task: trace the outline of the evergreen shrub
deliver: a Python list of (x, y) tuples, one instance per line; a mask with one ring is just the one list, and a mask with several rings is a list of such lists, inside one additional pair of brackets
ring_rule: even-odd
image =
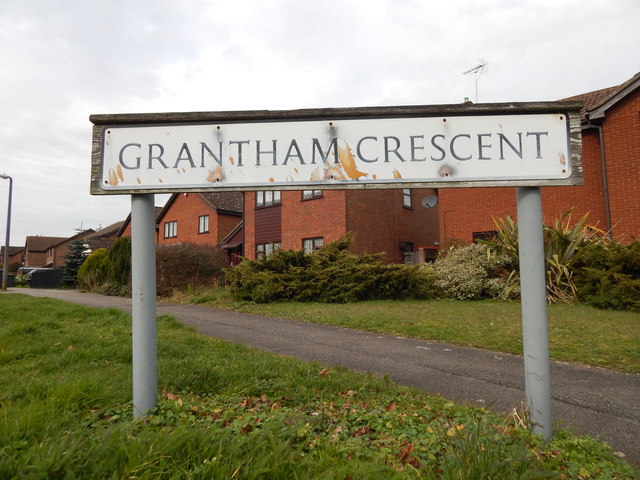
[(109, 282), (124, 286), (130, 286), (131, 264), (131, 237), (121, 237), (113, 243), (109, 250)]
[(108, 281), (109, 275), (109, 252), (103, 247), (92, 252), (83, 263), (78, 270), (77, 277), (79, 289), (86, 291), (92, 291), (99, 287)]
[(182, 244), (158, 246), (156, 252), (157, 295), (162, 296), (169, 296), (176, 290), (181, 290), (190, 287), (196, 287), (214, 284), (220, 279), (225, 262), (224, 254), (221, 248), (212, 246), (184, 243)]
[(353, 235), (346, 235), (340, 239), (326, 245), (318, 251), (308, 254), (303, 251), (279, 250), (265, 258), (254, 260), (245, 259), (241, 264), (225, 270), (226, 278), (231, 293), (236, 300), (250, 301), (258, 303), (285, 301), (340, 303), (378, 299), (433, 298), (435, 294), (432, 275), (414, 266), (382, 263), (382, 254), (351, 254), (348, 249), (353, 239)]
[(78, 284), (78, 280), (77, 278), (79, 269), (89, 254), (88, 245), (86, 239), (76, 239), (68, 246), (68, 252), (64, 255), (65, 263), (62, 268), (62, 277), (61, 279), (62, 285), (75, 288)]
[(579, 300), (599, 308), (621, 310), (640, 311), (640, 239), (626, 245), (613, 242), (602, 242), (591, 246), (584, 252), (576, 278)]

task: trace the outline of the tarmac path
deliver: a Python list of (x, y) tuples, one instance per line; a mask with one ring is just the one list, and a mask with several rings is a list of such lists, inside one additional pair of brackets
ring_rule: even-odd
[[(157, 312), (171, 314), (183, 323), (192, 327), (201, 334), (255, 347), (261, 350), (333, 366), (341, 365), (357, 371), (386, 374), (397, 383), (415, 387), (463, 403), (486, 407), (497, 412), (508, 412), (525, 404), (523, 359), (519, 356), (417, 339), (393, 336), (222, 310), (201, 306), (158, 303)], [(590, 435), (608, 443), (636, 468), (640, 468), (640, 375), (622, 373), (601, 368), (551, 361), (552, 403), (554, 421), (575, 432)], [(103, 308), (116, 307), (131, 312), (131, 299), (98, 295), (69, 290), (54, 290), (10, 288), (9, 292), (51, 298)]]

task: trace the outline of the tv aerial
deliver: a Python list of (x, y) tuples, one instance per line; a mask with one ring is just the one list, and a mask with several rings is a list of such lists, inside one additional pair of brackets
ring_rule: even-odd
[(478, 65), (464, 72), (463, 71), (463, 75), (474, 74), (475, 80), (475, 98), (476, 104), (478, 101), (478, 85), (479, 77), (487, 72), (488, 68), (488, 62), (483, 59), (478, 59)]

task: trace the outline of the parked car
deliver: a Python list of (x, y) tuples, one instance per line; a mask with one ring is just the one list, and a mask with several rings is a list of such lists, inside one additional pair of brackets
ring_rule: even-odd
[(20, 267), (16, 275), (16, 281), (30, 286), (33, 274), (37, 272), (46, 272), (55, 270), (54, 268), (40, 267)]
[(23, 285), (27, 283), (29, 276), (30, 272), (31, 272), (39, 267), (19, 267), (19, 268), (16, 274), (15, 280), (17, 285)]

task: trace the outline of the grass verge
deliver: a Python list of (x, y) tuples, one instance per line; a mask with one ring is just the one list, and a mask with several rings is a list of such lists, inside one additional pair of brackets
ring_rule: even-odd
[(388, 380), (281, 357), (201, 336), (165, 315), (158, 322), (159, 406), (143, 421), (131, 421), (131, 330), (129, 316), (116, 309), (101, 310), (48, 299), (8, 294), (0, 295), (0, 447), (0, 479), (103, 478), (171, 479), (182, 478), (363, 478), (494, 478), (498, 479), (539, 478), (634, 478), (634, 471), (604, 444), (560, 431), (547, 446), (525, 429), (517, 414), (505, 419), (478, 408), (460, 407), (441, 398), (392, 384)]
[[(376, 332), (438, 341), (514, 354), (522, 355), (522, 335), (520, 302), (488, 300), (478, 301), (436, 300), (370, 301), (345, 304), (305, 303), (280, 303), (258, 304), (233, 302), (222, 288), (209, 288), (174, 295), (169, 301), (200, 304), (220, 308)], [(549, 306), (548, 312), (550, 355), (553, 360), (580, 363), (632, 373), (640, 373), (640, 313), (609, 311), (581, 305), (554, 305)]]

